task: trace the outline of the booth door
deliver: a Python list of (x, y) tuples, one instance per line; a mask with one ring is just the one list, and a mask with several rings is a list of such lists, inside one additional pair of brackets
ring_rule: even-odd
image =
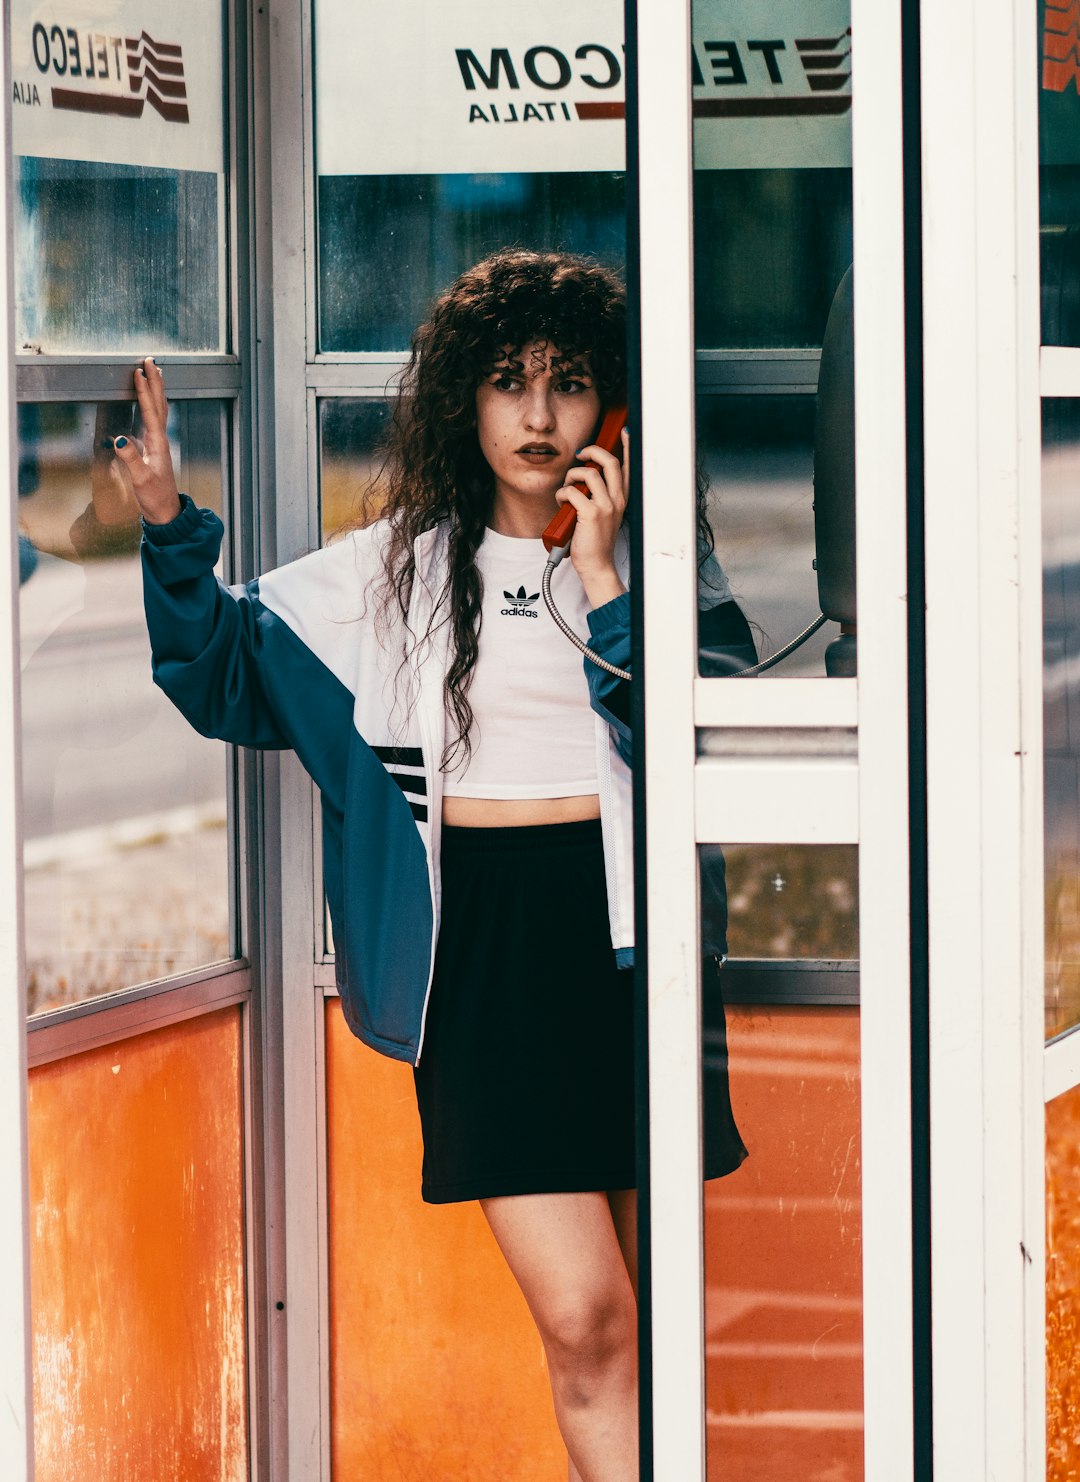
[[(648, 1475), (663, 1479), (822, 1477), (853, 1479), (911, 1475), (913, 1448), (911, 976), (909, 951), (905, 413), (903, 352), (898, 8), (874, 8), (874, 46), (852, 47), (861, 19), (844, 2), (787, 13), (698, 2), (685, 8), (636, 8), (636, 265), (640, 285), (642, 642), (635, 656), (643, 672), (638, 828), (646, 942), (640, 1022), (647, 1024), (650, 1244)], [(701, 478), (709, 543), (767, 661), (820, 618), (821, 626), (775, 666), (746, 673), (726, 655), (702, 569)], [(701, 1183), (719, 1127), (715, 1087), (726, 1058), (734, 1116), (750, 1156), (729, 1177)], [(722, 890), (726, 892), (727, 961), (720, 967)]]

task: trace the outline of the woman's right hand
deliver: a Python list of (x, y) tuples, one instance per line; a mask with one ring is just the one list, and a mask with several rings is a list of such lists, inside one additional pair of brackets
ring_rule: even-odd
[(120, 473), (148, 524), (167, 524), (181, 512), (181, 505), (174, 475), (166, 427), (168, 409), (162, 371), (150, 356), (134, 372), (134, 384), (143, 426), (142, 444), (123, 436), (114, 439), (113, 447)]

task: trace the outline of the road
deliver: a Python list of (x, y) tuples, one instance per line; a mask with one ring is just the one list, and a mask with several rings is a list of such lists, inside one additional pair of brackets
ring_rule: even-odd
[(225, 747), (198, 736), (151, 681), (150, 654), (143, 614), (138, 556), (134, 555), (79, 565), (44, 556), (21, 592), (24, 831), (28, 841), (178, 808), (219, 802), (224, 813)]

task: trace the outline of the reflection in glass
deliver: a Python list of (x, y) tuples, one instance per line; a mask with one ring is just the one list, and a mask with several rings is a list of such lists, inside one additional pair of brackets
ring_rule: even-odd
[(1039, 63), (1039, 150), (1042, 343), (1053, 345), (1080, 346), (1080, 95), (1076, 87), (1076, 20), (1072, 8), (1052, 0), (1037, 0)]
[(849, 0), (821, 0), (800, 12), (748, 0), (694, 0), (691, 70), (694, 123), (694, 217), (696, 335), (699, 348), (791, 350), (821, 346), (834, 291), (852, 260), (851, 138), (852, 60)]
[(731, 964), (702, 974), (704, 1147), (711, 1145), (709, 1087), (728, 1070), (731, 1107), (750, 1156), (735, 1173), (705, 1186), (707, 1448), (709, 1478), (739, 1477), (740, 1482), (772, 1482), (781, 1477), (825, 1477), (847, 1482), (862, 1480), (862, 1323), (859, 1011), (853, 1007), (732, 1003), (736, 960), (756, 957), (809, 966), (814, 959), (857, 959), (857, 851), (854, 846), (708, 846), (700, 848), (703, 955), (731, 952)]
[[(131, 403), (23, 405), (19, 409), (19, 510), (25, 904), (29, 1012), (34, 1012), (203, 966), (231, 956), (225, 747), (198, 736), (151, 682), (149, 644), (143, 616), (138, 524), (132, 505), (110, 472), (113, 460), (104, 442), (119, 432), (139, 434)], [(220, 403), (175, 402), (170, 410), (170, 437), (179, 484), (199, 504), (222, 510), (224, 423)]]
[[(850, 0), (823, 0), (802, 16), (749, 0), (732, 7), (717, 0), (694, 0), (691, 79), (694, 134), (695, 337), (699, 353), (698, 460), (711, 485), (710, 520), (720, 561), (756, 636), (760, 661), (768, 660), (824, 615), (841, 629), (825, 626), (773, 671), (778, 675), (855, 674), (855, 644), (851, 130), (852, 56)], [(703, 653), (700, 672), (711, 674)]]
[(1045, 930), (1045, 1027), (1048, 1038), (1080, 1022), (1080, 684), (1078, 680), (1080, 653), (1080, 401), (1044, 400), (1042, 481), (1044, 610), (1043, 615)]
[[(699, 395), (697, 414), (698, 458), (709, 483), (708, 512), (718, 559), (751, 626), (761, 659), (778, 650), (819, 614), (815, 558), (814, 493), (814, 398), (807, 396), (757, 396)], [(785, 675), (824, 675), (824, 651), (838, 630), (827, 624), (775, 672)]]
[(364, 499), (381, 466), (380, 448), (390, 409), (389, 403), (380, 399), (331, 398), (319, 401), (321, 529), (324, 543), (357, 519)]
[[(725, 920), (728, 955), (740, 959), (768, 959), (855, 960), (858, 955), (858, 851), (856, 845), (726, 845), (704, 845), (700, 848), (702, 884), (702, 911), (707, 950), (721, 950), (708, 944), (720, 935), (718, 921)], [(717, 886), (726, 874), (724, 900)]]
[(811, 348), (821, 346), (834, 290), (852, 260), (851, 169), (708, 169), (698, 166), (694, 180), (695, 318), (697, 344), (703, 348)]
[(403, 175), (399, 176), (323, 175), (318, 180), (320, 350), (332, 352), (404, 350), (436, 293), (461, 272), (492, 251), (513, 244), (540, 250), (567, 250), (593, 254), (609, 264), (621, 266), (625, 258), (624, 176), (620, 171), (571, 173)]
[(225, 348), (224, 243), (224, 176), (219, 173), (17, 156), (14, 162), (16, 353), (56, 354), (99, 353), (144, 354), (150, 351), (221, 351)]

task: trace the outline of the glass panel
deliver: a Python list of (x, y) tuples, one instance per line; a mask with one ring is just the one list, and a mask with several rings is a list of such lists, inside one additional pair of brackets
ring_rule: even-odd
[(856, 850), (838, 847), (706, 847), (701, 852), (703, 945), (706, 1387), (708, 1476), (758, 1482), (793, 1476), (861, 1482), (863, 1471), (859, 1009), (743, 1001), (738, 966), (717, 967), (731, 905), (727, 945), (734, 958), (755, 954), (801, 959), (858, 955), (855, 907)]
[(371, 0), (315, 0), (316, 130), (321, 350), (335, 352), (395, 350), (406, 347), (433, 294), (478, 258), (505, 245), (590, 252), (615, 265), (624, 261), (623, 6), (610, 0), (591, 5), (518, 12), (497, 0), (458, 0), (457, 4), (389, 10)]
[(1076, 15), (1067, 0), (1037, 0), (1039, 39), (1039, 144), (1042, 341), (1052, 345), (1080, 345), (1080, 94), (1077, 90)]
[(1042, 404), (1043, 432), (1042, 495), (1043, 524), (1044, 761), (1045, 909), (1045, 1027), (1048, 1038), (1080, 1022), (1080, 667), (1080, 401), (1044, 400)]
[(696, 338), (699, 346), (714, 348), (820, 348), (833, 295), (852, 258), (851, 182), (849, 169), (825, 168), (767, 169), (710, 168), (698, 160), (694, 181)]
[(338, 398), (319, 400), (320, 489), (322, 538), (324, 543), (359, 517), (365, 495), (379, 468), (379, 448), (389, 415), (389, 403), (383, 400)]
[[(815, 398), (809, 396), (699, 395), (697, 414), (698, 460), (707, 485), (705, 511), (717, 558), (733, 597), (747, 620), (757, 656), (762, 659), (782, 648), (819, 615), (815, 558), (814, 463)], [(704, 675), (717, 674), (753, 661), (753, 653), (742, 657), (739, 628), (715, 624), (716, 614), (699, 613), (699, 668)], [(838, 630), (827, 624), (775, 670), (780, 675), (824, 675), (825, 651)]]
[[(547, 1482), (566, 1473), (566, 1455), (555, 1424), (543, 1350), (537, 1330), (476, 1202), (434, 1206), (420, 1200), (421, 1141), (410, 1067), (367, 1050), (348, 1030), (336, 998), (326, 1004), (326, 1053), (332, 1475), (378, 1478), (400, 1475), (404, 1453), (412, 1476), (437, 1478), (504, 1477), (519, 1482)], [(363, 1260), (356, 1259), (356, 1231), (365, 1231)]]
[[(149, 644), (143, 616), (138, 524), (110, 474), (111, 456), (102, 444), (112, 433), (134, 430), (131, 403), (22, 405), (18, 410), (25, 892), (28, 1005), (31, 1013), (227, 959), (231, 955), (225, 746), (199, 737), (150, 680)], [(179, 482), (199, 504), (221, 510), (225, 429), (222, 405), (214, 402), (179, 402), (170, 407), (170, 439)]]
[[(707, 945), (717, 952), (727, 951), (733, 959), (776, 959), (855, 960), (858, 956), (858, 851), (855, 845), (806, 845), (732, 846), (702, 845), (699, 851), (701, 863), (703, 931)], [(725, 922), (728, 945), (723, 946)]]
[(1046, 1328), (1047, 1360), (1047, 1482), (1069, 1482), (1080, 1463), (1080, 1375), (1076, 1358), (1080, 1336), (1080, 1244), (1075, 1236), (1080, 1216), (1080, 1087), (1073, 1088), (1046, 1105)]
[(512, 243), (540, 250), (568, 250), (593, 254), (617, 266), (625, 257), (624, 175), (612, 172), (569, 174), (362, 176), (320, 176), (318, 183), (320, 350), (330, 352), (401, 350), (407, 346), (431, 299), (454, 277), (490, 252)]
[[(699, 498), (702, 533), (710, 526), (720, 565), (732, 583), (705, 571), (698, 614), (702, 674), (721, 677), (775, 655), (824, 612), (831, 623), (782, 662), (778, 675), (855, 673), (854, 470), (854, 391), (852, 331), (851, 44), (849, 0), (830, 0), (783, 10), (752, 0), (694, 0), (693, 15), (694, 206), (696, 341), (699, 351), (698, 456), (710, 493)], [(769, 386), (797, 388), (799, 395), (761, 395)]]
[(144, 11), (122, 0), (105, 11), (86, 0), (74, 0), (59, 10), (28, 0), (14, 0), (11, 16), (15, 230), (16, 347), (21, 353), (72, 354), (85, 352), (222, 351), (226, 342), (224, 165), (224, 35), (222, 7), (208, 2), (172, 9), (147, 31)]
[(133, 1478), (184, 1478), (186, 1482), (246, 1482), (248, 1473), (246, 1341), (240, 1009), (233, 1007), (36, 1068), (29, 1080), (30, 1203), (36, 1476), (43, 1482), (124, 1482)]

